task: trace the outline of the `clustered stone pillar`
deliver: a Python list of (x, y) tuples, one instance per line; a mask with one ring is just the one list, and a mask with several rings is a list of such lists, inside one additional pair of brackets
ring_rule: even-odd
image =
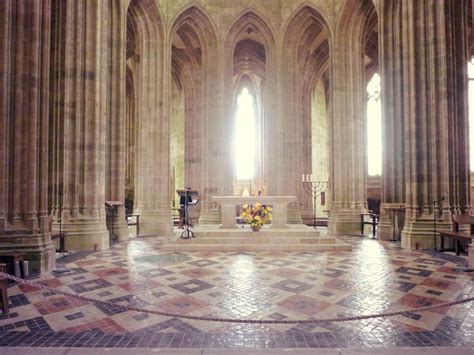
[(145, 0), (139, 1), (133, 0), (130, 5), (129, 12), (137, 31), (137, 56), (134, 68), (135, 110), (137, 126), (135, 193), (137, 203), (136, 210), (140, 215), (140, 234), (147, 235), (171, 235), (172, 227), (169, 193), (169, 123), (165, 114), (169, 104), (163, 89), (167, 87), (169, 78), (165, 73), (165, 64), (163, 30), (156, 3), (152, 0)]
[[(312, 197), (306, 193), (302, 183), (302, 174), (310, 173), (312, 163), (311, 156), (311, 133), (310, 94), (314, 88), (319, 71), (329, 60), (329, 26), (321, 15), (313, 8), (309, 6), (304, 8), (295, 15), (289, 24), (283, 40), (283, 47), (279, 53), (278, 72), (281, 73), (278, 93), (279, 101), (277, 127), (278, 161), (277, 165), (278, 183), (277, 195), (297, 195), (298, 204), (289, 204), (288, 209), (288, 223), (301, 223), (300, 208), (308, 217), (312, 208)], [(301, 51), (301, 48), (309, 48), (305, 51)], [(318, 41), (319, 48), (313, 41)]]
[[(200, 224), (218, 224), (220, 220), (219, 206), (210, 199), (215, 195), (224, 195), (223, 183), (224, 170), (223, 166), (225, 149), (222, 148), (228, 143), (228, 138), (222, 128), (224, 119), (220, 113), (219, 107), (220, 87), (216, 83), (222, 83), (217, 50), (217, 40), (215, 30), (208, 17), (199, 7), (190, 7), (179, 15), (172, 25), (170, 40), (167, 47), (167, 58), (172, 57), (172, 61), (167, 68), (167, 87), (172, 91), (171, 72), (181, 84), (185, 97), (185, 161), (184, 165), (185, 173), (185, 183), (200, 192)], [(184, 44), (182, 49), (173, 50), (173, 42), (176, 38)]]
[(212, 41), (212, 37), (209, 35), (209, 41), (206, 45), (203, 77), (203, 82), (201, 111), (203, 123), (203, 136), (202, 165), (202, 190), (201, 213), (199, 222), (203, 224), (218, 224), (220, 221), (220, 214), (219, 205), (211, 200), (213, 195), (224, 195), (230, 192), (223, 183), (224, 178), (225, 154), (226, 150), (221, 148), (226, 144), (229, 144), (229, 138), (224, 132), (225, 123), (218, 106), (221, 91), (219, 90), (219, 86), (214, 84), (214, 81), (222, 82), (222, 71), (219, 70), (219, 65), (215, 62), (215, 58), (218, 58), (217, 51), (217, 43)]
[(402, 1), (400, 11), (403, 42), (398, 49), (402, 62), (402, 76), (403, 99), (392, 104), (403, 107), (405, 140), (406, 214), (404, 228), (402, 232), (402, 246), (406, 248), (434, 248), (433, 218), (437, 219), (438, 228), (449, 228), (451, 213), (463, 213), (469, 211), (470, 192), (469, 187), (469, 171), (466, 62), (467, 56), (467, 37), (464, 22), (467, 0), (424, 1)]
[(104, 111), (105, 102), (104, 97), (107, 87), (104, 81), (103, 45), (104, 19), (107, 5), (103, 2), (87, 2), (71, 0), (55, 1), (53, 7), (55, 36), (53, 44), (53, 88), (52, 125), (50, 129), (50, 140), (53, 145), (51, 161), (54, 222), (53, 220), (53, 232), (58, 234), (60, 217), (62, 232), (67, 234), (66, 248), (71, 250), (92, 249), (104, 249), (109, 247), (109, 235), (105, 223), (105, 126), (106, 121)]
[(379, 8), (380, 71), (383, 82), (381, 86), (383, 130), (382, 130), (384, 147), (382, 151), (383, 174), (381, 214), (377, 232), (377, 238), (384, 240), (398, 239), (400, 230), (398, 225), (403, 225), (403, 221), (405, 201), (405, 166), (404, 162), (405, 142), (404, 136), (405, 132), (404, 125), (404, 83), (406, 79), (403, 75), (403, 65), (400, 50), (403, 45), (403, 38), (400, 30), (402, 18), (400, 14), (401, 8), (401, 2), (397, 0), (381, 3)]
[(129, 0), (107, 0), (109, 7), (108, 15), (104, 25), (112, 30), (106, 33), (105, 41), (106, 45), (103, 54), (103, 60), (105, 80), (104, 92), (106, 104), (104, 108), (107, 119), (106, 126), (106, 160), (105, 164), (106, 172), (105, 197), (107, 201), (115, 201), (121, 203), (114, 214), (108, 210), (108, 230), (113, 229), (113, 233), (118, 241), (128, 240), (129, 234), (125, 214), (125, 208), (124, 203), (125, 199), (126, 141), (126, 95), (125, 91), (126, 79), (126, 65), (125, 61), (126, 53), (126, 17)]
[(15, 252), (24, 252), (30, 263), (30, 272), (49, 271), (55, 266), (55, 256), (49, 229), (48, 200), (48, 172), (49, 80), (51, 17), (51, 4), (49, 0), (38, 1), (16, 0), (2, 0), (0, 4), (0, 251)]
[[(363, 24), (361, 20), (364, 16), (351, 16), (350, 19), (342, 17), (338, 24), (333, 46), (332, 67), (333, 78), (331, 95), (332, 99), (332, 134), (331, 147), (333, 151), (330, 176), (331, 190), (331, 204), (328, 228), (330, 233), (360, 233), (360, 213), (365, 212), (366, 188), (365, 166), (366, 162), (364, 148), (365, 132), (364, 134), (366, 105), (362, 39)], [(354, 8), (354, 12), (360, 10)]]

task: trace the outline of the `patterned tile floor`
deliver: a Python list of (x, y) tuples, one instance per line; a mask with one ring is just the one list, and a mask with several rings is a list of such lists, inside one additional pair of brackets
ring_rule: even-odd
[[(381, 242), (367, 238), (346, 236), (341, 238), (352, 244), (353, 250), (349, 252), (294, 253), (273, 252), (251, 253), (160, 253), (162, 239), (152, 237), (131, 239), (128, 243), (117, 244), (108, 251), (91, 253), (77, 253), (57, 261), (70, 271), (42, 275), (41, 282), (50, 286), (120, 304), (131, 304), (146, 308), (186, 314), (239, 318), (300, 319), (369, 314), (435, 304), (472, 296), (474, 292), (474, 275), (457, 270), (465, 263), (464, 259), (444, 254), (402, 250), (397, 243)], [(71, 347), (89, 347), (234, 348), (281, 348), (412, 347), (465, 346), (474, 348), (474, 304), (468, 303), (441, 310), (414, 313), (404, 316), (323, 325), (265, 325), (227, 324), (166, 318), (129, 311), (124, 312), (107, 306), (92, 304), (24, 286), (9, 287), (10, 315), (0, 315), (0, 346)]]

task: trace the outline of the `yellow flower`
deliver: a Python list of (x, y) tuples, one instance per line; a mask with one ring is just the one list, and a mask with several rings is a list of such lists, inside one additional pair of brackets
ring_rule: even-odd
[(265, 223), (269, 223), (272, 219), (271, 213), (272, 209), (268, 206), (264, 206), (260, 203), (256, 203), (255, 205), (243, 205), (242, 210), (240, 216), (243, 221), (248, 224), (252, 226), (261, 226)]

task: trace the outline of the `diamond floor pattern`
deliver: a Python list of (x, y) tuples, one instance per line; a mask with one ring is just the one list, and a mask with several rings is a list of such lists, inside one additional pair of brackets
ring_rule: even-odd
[[(43, 275), (40, 281), (51, 286), (120, 304), (132, 304), (158, 310), (187, 314), (239, 318), (272, 319), (308, 319), (377, 313), (446, 302), (473, 295), (474, 276), (455, 269), (464, 263), (464, 259), (442, 254), (402, 250), (395, 242), (380, 242), (366, 237), (341, 237), (352, 246), (352, 251), (308, 253), (282, 252), (238, 253), (205, 252), (187, 253), (161, 253), (162, 239), (150, 237), (132, 239), (128, 242), (116, 244), (109, 251), (90, 253), (82, 258), (66, 258), (58, 260), (70, 271)], [(474, 347), (474, 305), (469, 303), (437, 311), (414, 313), (403, 316), (317, 326), (313, 324), (296, 325), (222, 324), (160, 317), (128, 311), (124, 312), (111, 307), (93, 305), (23, 286), (14, 286), (9, 289), (10, 315), (0, 315), (0, 346), (151, 347), (249, 347), (254, 348), (277, 347), (322, 347), (463, 346)]]

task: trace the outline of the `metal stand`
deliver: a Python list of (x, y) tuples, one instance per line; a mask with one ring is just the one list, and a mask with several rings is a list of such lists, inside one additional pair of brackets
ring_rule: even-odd
[(184, 222), (185, 228), (183, 232), (181, 233), (180, 238), (183, 239), (195, 238), (194, 234), (189, 228), (189, 220), (188, 203), (189, 205), (188, 198), (188, 192), (186, 189), (185, 194), (184, 214)]
[(434, 250), (437, 251), (437, 247), (436, 232), (436, 214), (435, 207), (433, 204), (433, 220), (434, 228), (433, 232), (434, 244)]
[(115, 217), (117, 213), (117, 207), (118, 206), (114, 205), (110, 207), (111, 215), (111, 233), (112, 239), (114, 242), (117, 241), (117, 236), (115, 235), (114, 228), (114, 223)]
[(59, 191), (58, 195), (60, 200), (58, 208), (58, 212), (59, 232), (59, 249), (56, 249), (56, 252), (61, 253), (63, 257), (67, 256), (64, 254), (71, 254), (71, 252), (66, 250), (65, 249), (65, 239), (62, 235), (62, 195)]
[(115, 233), (114, 228), (115, 217), (117, 216), (119, 206), (123, 205), (124, 204), (120, 201), (105, 201), (105, 205), (108, 209), (109, 213), (109, 218), (111, 218), (110, 223), (110, 229), (111, 227), (110, 236), (113, 242), (114, 242), (118, 241), (118, 237)]
[(313, 219), (313, 225), (314, 229), (317, 229), (316, 220), (317, 222), (317, 208), (316, 210), (317, 202), (317, 198), (327, 191), (328, 187), (328, 181), (313, 181), (309, 175), (303, 175), (303, 181), (302, 181), (305, 192), (313, 197), (313, 212), (314, 210)]
[(442, 201), (444, 201), (444, 197), (443, 197), (439, 200), (433, 201), (429, 204), (434, 206), (432, 206), (433, 210), (433, 225), (434, 229), (433, 229), (434, 247), (434, 251), (439, 251), (437, 250), (437, 246), (436, 233), (437, 235), (436, 226), (436, 214), (435, 205)]

